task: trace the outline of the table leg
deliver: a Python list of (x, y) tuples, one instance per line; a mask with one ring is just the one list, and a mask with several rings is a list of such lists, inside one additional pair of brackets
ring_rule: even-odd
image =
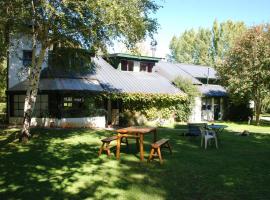
[(122, 134), (118, 133), (117, 144), (116, 153), (116, 157), (119, 161), (120, 158), (120, 154), (121, 142), (121, 135)]
[(143, 144), (144, 136), (143, 134), (140, 134), (140, 158), (142, 162), (144, 159), (144, 148)]

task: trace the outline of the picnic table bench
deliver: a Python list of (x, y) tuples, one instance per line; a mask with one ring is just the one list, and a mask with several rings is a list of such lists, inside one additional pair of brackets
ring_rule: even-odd
[(150, 161), (156, 156), (158, 156), (160, 161), (160, 165), (161, 163), (162, 165), (163, 161), (161, 153), (161, 148), (168, 148), (171, 154), (172, 154), (172, 150), (170, 145), (169, 143), (169, 139), (161, 139), (151, 145), (151, 149), (148, 161)]
[[(98, 155), (100, 156), (103, 151), (106, 151), (108, 156), (110, 156), (110, 148), (115, 147), (110, 145), (110, 144), (112, 141), (116, 141), (118, 138), (119, 137), (115, 135), (115, 136), (108, 137), (101, 140), (102, 142), (102, 144), (99, 151)], [(128, 139), (125, 137), (122, 137), (121, 139), (121, 143), (125, 143), (128, 147)], [(123, 139), (125, 138), (125, 142)]]

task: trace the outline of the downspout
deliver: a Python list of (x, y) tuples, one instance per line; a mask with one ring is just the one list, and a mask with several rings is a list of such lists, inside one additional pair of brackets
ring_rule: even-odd
[(10, 61), (9, 57), (10, 51), (9, 52), (10, 46), (10, 29), (9, 25), (5, 26), (7, 27), (5, 38), (6, 42), (8, 46), (6, 54), (6, 63), (7, 61), (6, 66), (7, 64), (6, 69), (6, 119), (7, 123), (9, 123), (10, 111), (10, 104), (9, 106), (10, 95), (7, 91), (9, 90), (9, 61)]
[(8, 124), (9, 122), (10, 111), (9, 107), (10, 107), (9, 105), (10, 93), (8, 92), (9, 88), (9, 48), (8, 46), (7, 55), (7, 64), (6, 71), (7, 69), (6, 76), (6, 120)]
[(209, 68), (208, 66), (207, 79), (207, 86), (209, 82)]

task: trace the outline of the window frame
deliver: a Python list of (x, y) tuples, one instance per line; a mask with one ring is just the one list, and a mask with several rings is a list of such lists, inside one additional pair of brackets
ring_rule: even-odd
[(134, 71), (134, 61), (130, 60), (122, 60), (120, 61), (121, 65), (121, 71)]
[(154, 66), (154, 63), (148, 62), (140, 62), (140, 72), (145, 72), (152, 73), (152, 70)]
[[(39, 94), (37, 97), (35, 105), (33, 112), (33, 116), (39, 118), (44, 117), (43, 114), (49, 111), (49, 95), (45, 94)], [(12, 98), (12, 109), (11, 116), (16, 117), (23, 117), (24, 115), (24, 107), (26, 94), (14, 94)], [(43, 97), (46, 96), (46, 98)], [(45, 104), (45, 109), (44, 107)]]

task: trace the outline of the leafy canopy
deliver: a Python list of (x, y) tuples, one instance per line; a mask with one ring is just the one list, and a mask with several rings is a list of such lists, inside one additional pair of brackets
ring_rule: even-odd
[[(63, 46), (76, 46), (96, 50), (101, 49), (105, 50), (107, 45), (112, 44), (112, 41), (117, 39), (122, 41), (129, 45), (136, 43), (147, 35), (151, 36), (157, 29), (157, 21), (149, 15), (156, 12), (159, 6), (151, 0), (101, 0), (97, 1), (89, 0), (42, 0), (38, 1), (26, 0), (6, 0), (0, 2), (0, 7), (1, 17), (0, 24), (4, 24), (8, 22), (12, 30), (19, 33), (30, 34), (28, 35), (36, 34), (37, 38), (43, 45), (48, 46), (52, 44), (59, 43)], [(31, 26), (35, 28), (35, 34)]]
[(217, 68), (219, 74), (223, 82), (227, 87), (230, 92), (239, 98), (245, 98), (253, 100), (255, 103), (257, 119), (260, 113), (263, 103), (267, 97), (270, 93), (270, 25), (259, 25), (249, 29), (242, 37), (237, 40), (235, 45), (229, 52), (227, 57), (224, 62), (220, 63)]
[(215, 65), (219, 60), (223, 60), (229, 50), (233, 44), (236, 38), (240, 36), (246, 29), (246, 28), (243, 22), (233, 22), (229, 20), (220, 24), (216, 21), (214, 21), (212, 29), (206, 28), (200, 28), (197, 30), (191, 29), (186, 31), (178, 37), (174, 35), (170, 43), (171, 56), (172, 60), (183, 63), (195, 64), (206, 65)]

